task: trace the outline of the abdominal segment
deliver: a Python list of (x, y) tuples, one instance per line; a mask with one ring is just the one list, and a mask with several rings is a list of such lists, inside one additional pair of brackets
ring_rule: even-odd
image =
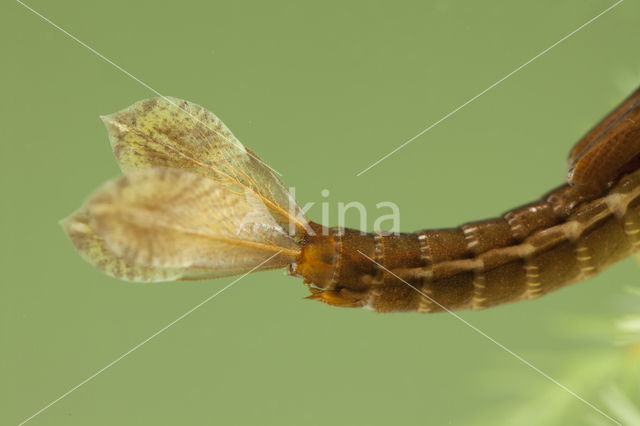
[(640, 170), (621, 178), (605, 192), (595, 194), (593, 189), (565, 185), (549, 193), (540, 200), (506, 213), (498, 218), (466, 224), (454, 229), (427, 230), (409, 234), (364, 234), (358, 231), (336, 228), (327, 229), (314, 224), (315, 229), (324, 231), (303, 241), (300, 260), (292, 269), (292, 274), (302, 276), (310, 286), (312, 294), (309, 298), (337, 306), (362, 307), (381, 312), (407, 311), (434, 312), (462, 309), (481, 309), (508, 302), (536, 298), (572, 283), (591, 277), (613, 263), (627, 256), (640, 245)]

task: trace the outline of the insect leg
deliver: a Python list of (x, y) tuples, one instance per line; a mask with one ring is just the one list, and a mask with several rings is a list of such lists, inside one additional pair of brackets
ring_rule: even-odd
[(308, 287), (312, 294), (305, 299), (316, 300), (333, 306), (344, 307), (362, 307), (366, 302), (366, 292), (357, 292), (349, 290), (345, 288), (338, 290), (323, 290), (312, 287)]

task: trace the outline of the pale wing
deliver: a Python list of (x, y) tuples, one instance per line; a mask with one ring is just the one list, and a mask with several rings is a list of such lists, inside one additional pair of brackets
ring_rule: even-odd
[[(86, 216), (84, 233), (69, 233), (76, 246), (98, 267), (119, 277), (137, 280), (136, 273), (144, 277), (143, 281), (204, 278), (234, 275), (249, 271), (272, 256), (260, 269), (280, 268), (294, 262), (299, 253), (298, 245), (272, 217), (268, 208), (250, 191), (234, 191), (208, 178), (178, 169), (162, 168), (148, 168), (129, 173), (108, 183), (89, 199), (81, 211)], [(122, 265), (138, 268), (131, 278), (115, 270)], [(108, 253), (107, 268), (101, 260)], [(71, 226), (72, 232), (83, 228)], [(84, 223), (76, 218), (75, 223)]]
[(139, 102), (119, 112), (103, 117), (115, 155), (123, 171), (156, 166), (184, 169), (206, 176), (234, 190), (249, 191), (255, 194), (270, 211), (276, 221), (292, 234), (305, 231), (307, 223), (303, 212), (272, 170), (241, 144), (224, 124), (213, 113), (198, 105), (176, 98), (162, 97)]
[(117, 256), (107, 248), (105, 241), (100, 237), (96, 233), (90, 226), (86, 208), (83, 207), (60, 222), (75, 248), (85, 260), (112, 277), (128, 281), (139, 282), (154, 282), (213, 278), (217, 276), (214, 271), (195, 268), (154, 268), (137, 265), (132, 262)]

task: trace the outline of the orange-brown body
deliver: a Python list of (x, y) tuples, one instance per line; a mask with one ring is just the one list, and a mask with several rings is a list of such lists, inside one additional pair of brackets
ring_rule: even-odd
[(640, 248), (640, 175), (638, 156), (640, 150), (640, 90), (636, 92), (577, 143), (570, 157), (571, 170), (569, 182), (547, 194), (538, 201), (510, 211), (497, 218), (466, 224), (454, 229), (428, 230), (407, 234), (368, 234), (349, 229), (327, 228), (312, 223), (313, 232), (303, 238), (299, 259), (290, 269), (290, 273), (303, 278), (313, 292), (310, 298), (336, 306), (364, 307), (381, 312), (404, 311), (432, 312), (469, 308), (479, 309), (517, 300), (535, 298), (571, 283), (588, 278)]
[(506, 302), (533, 298), (593, 275), (640, 247), (640, 89), (583, 137), (571, 153), (568, 182), (536, 201), (489, 220), (470, 223), (452, 229), (426, 230), (408, 234), (368, 234), (349, 229), (327, 228), (307, 221), (303, 211), (269, 167), (243, 146), (213, 113), (188, 101), (164, 97), (141, 101), (117, 113), (103, 117), (117, 159), (125, 174), (104, 185), (79, 209), (61, 223), (80, 255), (103, 271), (120, 279), (147, 282), (205, 279), (289, 266), (290, 273), (302, 277), (310, 286), (311, 298), (336, 306), (365, 307), (381, 312), (400, 311), (432, 312), (466, 308), (483, 308)]
[(427, 230), (409, 234), (366, 234), (350, 229), (330, 228), (328, 234), (315, 224), (316, 236), (306, 236), (298, 263), (292, 266), (291, 273), (314, 285), (312, 298), (339, 306), (366, 307), (380, 312), (401, 311), (435, 312), (447, 309), (484, 308), (506, 302), (535, 298), (566, 285), (589, 277), (628, 255), (640, 245), (640, 170), (622, 178), (604, 194), (595, 194), (591, 191), (567, 185), (554, 190), (539, 201), (510, 211), (498, 218), (466, 224), (454, 229)]

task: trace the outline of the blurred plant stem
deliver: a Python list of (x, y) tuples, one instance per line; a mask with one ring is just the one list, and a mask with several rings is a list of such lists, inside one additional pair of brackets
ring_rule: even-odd
[[(549, 355), (549, 359), (565, 365), (560, 374), (548, 371), (553, 378), (625, 426), (640, 426), (640, 287), (628, 288), (623, 308), (620, 303), (620, 314), (607, 317), (574, 317), (554, 318), (552, 327), (564, 338), (578, 340), (584, 343), (584, 349), (567, 353)], [(585, 425), (603, 426), (615, 424), (608, 419), (553, 383), (542, 383), (533, 390), (529, 388), (520, 388), (515, 396), (503, 396), (504, 407), (491, 406), (485, 416), (476, 414), (475, 424), (497, 424), (527, 426)], [(504, 381), (504, 386), (513, 386), (514, 377), (500, 379), (500, 373), (493, 372), (492, 380), (498, 389)], [(568, 361), (557, 361), (561, 357), (570, 357)], [(635, 312), (629, 312), (628, 306), (632, 306)], [(513, 399), (525, 402), (513, 404)], [(479, 416), (483, 421), (477, 422)]]

